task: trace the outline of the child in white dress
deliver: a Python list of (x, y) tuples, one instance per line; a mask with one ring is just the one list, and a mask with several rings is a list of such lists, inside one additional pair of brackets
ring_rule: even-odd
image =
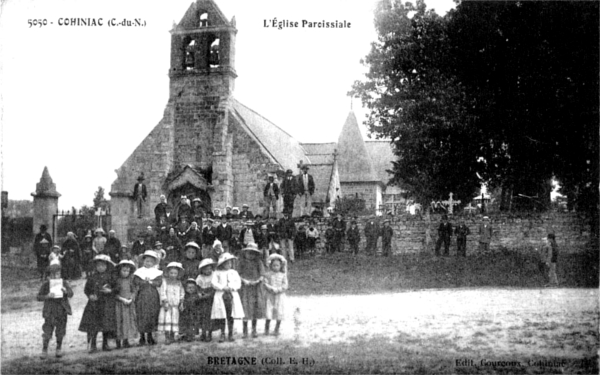
[(269, 330), (270, 320), (276, 320), (276, 325), (274, 335), (278, 337), (281, 322), (284, 318), (285, 302), (285, 293), (288, 288), (287, 271), (287, 262), (285, 258), (278, 254), (273, 254), (268, 257), (267, 262), (269, 270), (265, 276), (264, 286), (266, 291), (265, 296), (266, 299), (265, 303), (266, 307), (265, 314), (266, 318), (265, 329), (265, 335), (269, 335)]
[(165, 332), (165, 340), (167, 345), (172, 343), (175, 339), (175, 334), (179, 332), (179, 313), (183, 308), (183, 302), (185, 295), (185, 290), (179, 278), (183, 272), (183, 268), (181, 264), (177, 262), (172, 262), (168, 264), (164, 273), (164, 280), (159, 290), (161, 305), (161, 309), (159, 315), (159, 319), (158, 330)]
[(217, 264), (217, 270), (213, 274), (212, 284), (215, 291), (214, 299), (211, 314), (211, 319), (216, 321), (213, 326), (221, 326), (221, 336), (219, 342), (225, 342), (225, 326), (224, 321), (225, 319), (228, 327), (228, 341), (234, 341), (233, 332), (234, 319), (241, 319), (245, 316), (238, 291), (241, 287), (241, 279), (238, 273), (232, 267), (232, 261), (237, 258), (229, 253), (222, 253)]

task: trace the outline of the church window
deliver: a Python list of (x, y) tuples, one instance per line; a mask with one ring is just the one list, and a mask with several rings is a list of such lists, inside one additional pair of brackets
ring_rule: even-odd
[(184, 68), (187, 70), (191, 70), (194, 68), (195, 64), (195, 60), (194, 56), (195, 52), (195, 40), (191, 39), (190, 37), (186, 37), (184, 40), (185, 51)]
[(199, 28), (208, 27), (208, 13), (205, 11), (200, 11), (199, 14)]
[(209, 59), (209, 63), (211, 67), (218, 67), (220, 63), (219, 54), (219, 38), (216, 38), (212, 43), (210, 49), (209, 54), (210, 52)]

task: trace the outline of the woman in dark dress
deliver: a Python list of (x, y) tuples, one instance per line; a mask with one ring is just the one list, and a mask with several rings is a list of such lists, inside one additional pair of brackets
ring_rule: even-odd
[(67, 232), (67, 239), (63, 242), (62, 247), (62, 251), (64, 255), (62, 261), (62, 276), (66, 279), (72, 280), (77, 279), (81, 277), (81, 270), (80, 266), (81, 262), (81, 252), (80, 247), (78, 243), (75, 238), (75, 234), (72, 232)]
[(86, 277), (90, 277), (93, 272), (93, 259), (95, 255), (93, 248), (93, 241), (92, 236), (90, 232), (84, 236), (84, 240), (81, 246), (82, 254), (82, 267), (84, 272), (86, 272)]
[(136, 291), (134, 299), (136, 307), (137, 326), (140, 333), (140, 345), (148, 344), (153, 345), (156, 343), (152, 335), (153, 332), (157, 331), (159, 314), (161, 306), (160, 303), (160, 298), (158, 290), (162, 282), (162, 271), (158, 270), (155, 266), (158, 262), (158, 254), (152, 250), (147, 250), (143, 255), (142, 266), (134, 274), (133, 284)]
[(95, 267), (96, 272), (89, 276), (84, 288), (84, 292), (88, 298), (88, 302), (84, 310), (78, 331), (87, 332), (87, 339), (90, 353), (96, 352), (97, 348), (96, 340), (98, 332), (103, 332), (103, 338), (102, 351), (110, 351), (108, 344), (108, 339), (114, 336), (116, 329), (116, 318), (115, 301), (111, 287), (114, 283), (113, 276), (113, 270), (114, 264), (108, 255), (100, 254), (94, 258), (93, 262)]

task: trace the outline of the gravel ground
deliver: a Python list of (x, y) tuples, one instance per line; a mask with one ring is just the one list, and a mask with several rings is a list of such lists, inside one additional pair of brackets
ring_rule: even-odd
[[(492, 353), (497, 356), (533, 356), (578, 358), (595, 355), (598, 350), (598, 289), (462, 289), (410, 291), (385, 294), (313, 296), (287, 297), (287, 318), (282, 324), (282, 338), (294, 339), (298, 346), (315, 343), (346, 342), (359, 339), (380, 338), (402, 341), (405, 346), (424, 347), (429, 340), (448, 340), (448, 354), (472, 349), (474, 353)], [(9, 360), (26, 356), (37, 356), (41, 350), (42, 302), (31, 311), (17, 310), (2, 314), (2, 360)], [(86, 301), (83, 291), (84, 280), (73, 282), (75, 295), (71, 301), (74, 313), (70, 316), (63, 351), (70, 360), (86, 354), (86, 335), (77, 330)], [(237, 340), (233, 345), (252, 345), (252, 340)], [(235, 323), (238, 335), (241, 330), (241, 323)], [(277, 340), (272, 337), (262, 337), (257, 340)], [(259, 321), (259, 333), (262, 333), (263, 323)], [(50, 348), (50, 354), (54, 349), (54, 339)]]

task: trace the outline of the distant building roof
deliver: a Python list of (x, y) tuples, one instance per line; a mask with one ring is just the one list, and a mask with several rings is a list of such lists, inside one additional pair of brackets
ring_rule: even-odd
[(324, 164), (333, 163), (334, 153), (337, 147), (337, 143), (333, 142), (329, 143), (303, 143), (302, 146), (310, 160), (314, 164)]
[(254, 136), (257, 142), (261, 144), (276, 163), (280, 164), (283, 169), (291, 169), (295, 171), (299, 162), (302, 160), (304, 164), (310, 164), (310, 160), (301, 144), (289, 134), (270, 121), (259, 114), (234, 99), (232, 101), (234, 110), (243, 123)]

